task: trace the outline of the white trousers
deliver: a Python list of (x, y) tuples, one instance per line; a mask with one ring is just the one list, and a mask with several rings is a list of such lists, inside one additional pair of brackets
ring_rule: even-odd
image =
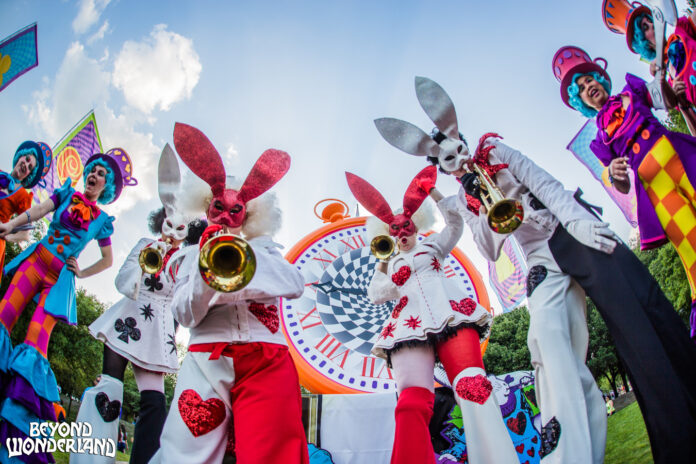
[[(546, 276), (538, 285), (528, 299), (530, 322), (528, 344), (535, 373), (536, 398), (541, 412), (542, 438), (542, 452), (545, 446), (549, 453), (543, 457), (544, 464), (572, 464), (603, 463), (607, 425), (605, 403), (591, 373), (585, 364), (589, 339), (586, 318), (585, 292), (573, 279), (559, 270), (550, 257), (545, 263)], [(539, 264), (530, 261), (530, 266)]]

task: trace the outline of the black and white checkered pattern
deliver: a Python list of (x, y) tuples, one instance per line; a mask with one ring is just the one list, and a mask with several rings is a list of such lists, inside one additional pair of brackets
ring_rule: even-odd
[[(337, 290), (326, 293), (320, 290), (317, 291), (317, 310), (320, 315), (325, 329), (338, 341), (346, 347), (364, 355), (369, 355), (373, 345), (376, 341), (386, 320), (389, 318), (394, 302), (378, 305), (372, 304), (367, 296), (367, 290), (375, 270), (376, 259), (370, 252), (369, 247), (364, 247), (344, 254), (335, 260), (325, 271), (320, 280), (323, 284), (330, 281)], [(360, 294), (348, 293), (340, 290), (352, 290)]]

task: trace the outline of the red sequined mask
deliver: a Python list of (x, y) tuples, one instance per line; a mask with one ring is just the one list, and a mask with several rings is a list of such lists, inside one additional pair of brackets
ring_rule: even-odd
[(411, 218), (403, 214), (398, 215), (394, 216), (394, 220), (389, 224), (389, 234), (396, 237), (400, 238), (404, 237), (408, 237), (416, 233), (417, 230)]
[(230, 227), (237, 227), (241, 226), (245, 218), (246, 212), (246, 206), (238, 197), (238, 192), (231, 189), (226, 189), (222, 194), (213, 198), (207, 212), (207, 217), (212, 224), (224, 225)]

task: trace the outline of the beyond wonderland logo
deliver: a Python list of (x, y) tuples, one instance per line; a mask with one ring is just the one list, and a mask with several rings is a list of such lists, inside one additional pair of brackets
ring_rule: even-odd
[(6, 446), (10, 458), (22, 455), (30, 455), (36, 453), (49, 453), (57, 451), (71, 453), (101, 455), (114, 458), (116, 454), (116, 447), (113, 439), (97, 438), (91, 438), (92, 426), (86, 422), (77, 423), (30, 423), (30, 438), (6, 438)]

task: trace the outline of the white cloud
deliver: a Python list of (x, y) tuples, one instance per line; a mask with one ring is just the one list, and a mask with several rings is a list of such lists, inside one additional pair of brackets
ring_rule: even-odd
[(108, 33), (109, 31), (109, 21), (105, 20), (101, 27), (94, 34), (88, 38), (87, 43), (91, 45), (92, 44), (98, 40), (99, 40), (103, 39), (107, 31)]
[(147, 114), (151, 113), (156, 108), (165, 111), (178, 101), (191, 97), (193, 88), (197, 85), (202, 68), (198, 55), (194, 49), (192, 40), (175, 33), (167, 31), (166, 25), (156, 25), (148, 38), (140, 42), (126, 41), (116, 58), (112, 77), (114, 85), (123, 92), (125, 99), (129, 104)]
[(57, 141), (70, 127), (99, 102), (107, 102), (109, 98), (109, 92), (110, 74), (105, 71), (100, 63), (86, 55), (84, 47), (80, 42), (73, 42), (69, 47), (59, 68), (53, 80), (44, 80), (44, 88), (33, 93), (33, 102), (25, 108), (30, 121), (40, 129), (46, 141), (51, 144)]
[(79, 8), (78, 13), (72, 24), (73, 31), (77, 34), (85, 34), (94, 24), (98, 22), (103, 11), (110, 2), (110, 0), (81, 0), (79, 3)]

